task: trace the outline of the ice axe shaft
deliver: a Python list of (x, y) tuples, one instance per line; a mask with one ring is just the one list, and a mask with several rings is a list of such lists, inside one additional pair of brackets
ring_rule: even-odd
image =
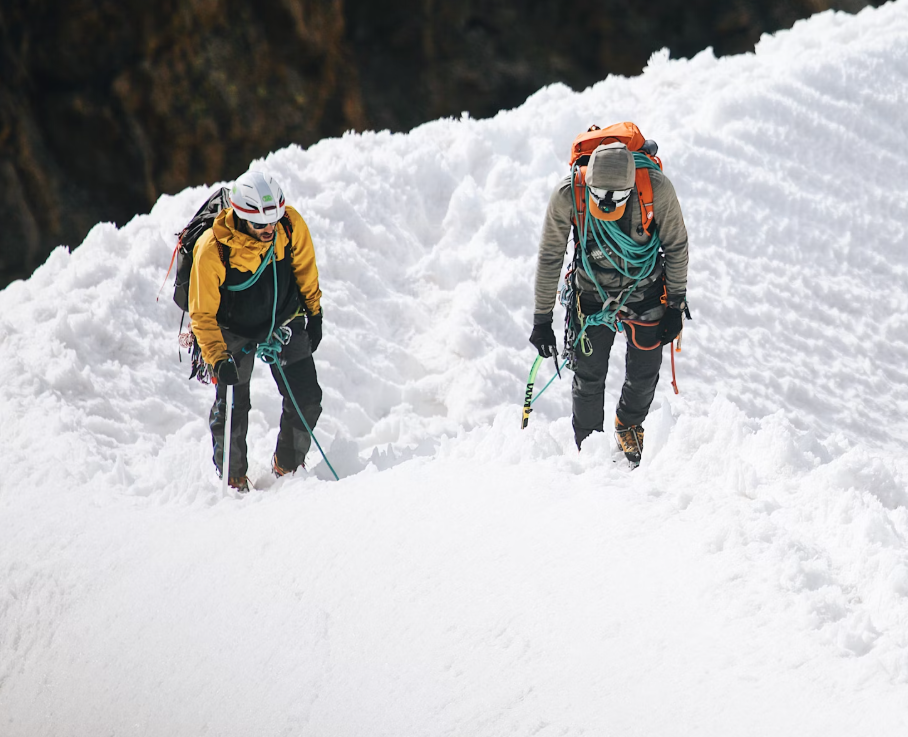
[(232, 417), (234, 398), (234, 385), (228, 385), (226, 391), (226, 420), (224, 430), (224, 449), (222, 461), (222, 491), (225, 496), (228, 492), (232, 427)]

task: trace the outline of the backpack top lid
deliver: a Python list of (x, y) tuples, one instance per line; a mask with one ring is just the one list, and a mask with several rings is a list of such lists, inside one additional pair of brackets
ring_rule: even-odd
[(602, 129), (594, 125), (588, 131), (577, 136), (572, 145), (570, 162), (572, 166), (583, 157), (590, 156), (599, 145), (612, 142), (619, 142), (624, 144), (629, 151), (640, 151), (646, 139), (635, 124), (629, 121), (612, 125)]

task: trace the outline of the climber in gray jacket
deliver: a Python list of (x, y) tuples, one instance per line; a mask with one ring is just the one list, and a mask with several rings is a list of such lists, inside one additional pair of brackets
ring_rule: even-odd
[[(575, 373), (572, 386), (573, 426), (577, 448), (594, 431), (604, 431), (604, 391), (610, 351), (618, 329), (627, 337), (626, 374), (616, 411), (615, 428), (618, 445), (632, 464), (639, 463), (643, 446), (643, 423), (654, 397), (662, 359), (662, 347), (678, 336), (682, 327), (682, 312), (688, 314), (686, 302), (688, 259), (688, 238), (679, 202), (669, 179), (657, 167), (647, 170), (652, 189), (651, 222), (643, 223), (648, 216), (642, 197), (638, 198), (635, 161), (632, 153), (623, 144), (611, 142), (594, 149), (580, 182), (571, 174), (557, 184), (550, 199), (542, 231), (535, 283), (534, 326), (529, 340), (543, 357), (557, 356), (557, 346), (551, 322), (568, 238), (573, 230), (576, 254), (571, 274), (572, 300), (567, 309), (576, 311), (577, 324), (587, 327), (572, 354)], [(651, 256), (641, 268), (627, 256), (652, 247)], [(612, 317), (597, 322), (598, 315)]]

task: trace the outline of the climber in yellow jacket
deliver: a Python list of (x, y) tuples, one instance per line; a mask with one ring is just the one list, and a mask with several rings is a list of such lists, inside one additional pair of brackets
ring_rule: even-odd
[[(270, 369), (284, 400), (272, 471), (280, 477), (303, 465), (312, 439), (298, 415), (289, 393), (295, 398), (310, 428), (314, 428), (321, 411), (321, 393), (312, 356), (322, 338), (321, 294), (313, 244), (307, 225), (298, 212), (285, 204), (283, 192), (272, 176), (252, 170), (240, 176), (230, 190), (230, 207), (220, 212), (212, 227), (200, 236), (195, 246), (189, 288), (189, 311), (193, 333), (217, 383), (216, 398), (209, 417), (214, 451), (213, 462), (221, 475), (222, 467), (227, 385), (235, 386), (228, 484), (241, 491), (248, 490), (246, 438), (250, 405), (250, 382), (257, 346), (271, 340), (276, 330), (284, 344), (278, 358), (289, 388), (275, 365)], [(262, 267), (273, 247), (274, 259)]]

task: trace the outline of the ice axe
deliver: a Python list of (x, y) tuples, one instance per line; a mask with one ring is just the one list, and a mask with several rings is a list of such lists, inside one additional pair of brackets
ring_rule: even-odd
[(222, 461), (222, 493), (227, 496), (229, 481), (230, 455), (231, 445), (232, 415), (234, 399), (234, 385), (227, 385), (226, 392), (226, 421), (224, 431), (224, 449)]

